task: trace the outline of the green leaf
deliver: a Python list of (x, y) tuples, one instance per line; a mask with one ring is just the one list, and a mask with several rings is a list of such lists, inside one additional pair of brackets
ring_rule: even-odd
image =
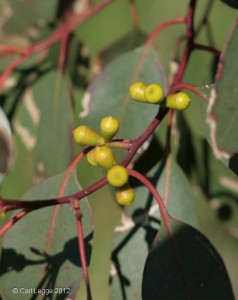
[(218, 70), (216, 76), (216, 87), (209, 104), (208, 121), (210, 126), (212, 147), (215, 153), (218, 158), (227, 157), (231, 156), (238, 151), (238, 107), (237, 103), (238, 93), (237, 84), (235, 80), (238, 68), (237, 56), (238, 42), (238, 18), (237, 18), (228, 41), (224, 52), (220, 59)]
[(136, 300), (141, 299), (141, 287), (143, 272), (143, 267), (150, 247), (158, 231), (160, 221), (158, 214), (158, 210), (154, 209), (153, 202), (151, 204), (151, 197), (147, 199), (138, 187), (136, 190), (136, 199), (130, 207), (125, 207), (122, 212), (121, 224), (116, 227), (115, 231), (114, 248), (112, 254), (112, 264), (110, 282), (110, 299), (114, 300), (119, 299), (131, 299)]
[[(157, 171), (154, 175), (153, 180), (156, 180), (156, 186), (162, 197), (165, 196), (166, 188), (168, 189), (167, 194), (167, 208), (169, 213), (175, 218), (193, 226), (193, 227), (198, 228), (199, 226), (198, 216), (197, 215), (195, 201), (191, 186), (185, 175), (177, 163), (172, 158), (167, 160), (167, 166), (165, 165), (161, 175)], [(162, 167), (162, 165), (159, 166)], [(168, 185), (168, 187), (165, 186)]]
[[(158, 231), (160, 221), (159, 210), (156, 202), (152, 201), (152, 197), (147, 188), (138, 186), (136, 189), (136, 198), (132, 206), (126, 208), (125, 212), (122, 219), (122, 224), (116, 228), (115, 242), (114, 243), (115, 247), (112, 255), (113, 269), (111, 279), (111, 295), (112, 299), (122, 299), (124, 294), (129, 299), (140, 299), (142, 277), (143, 273), (143, 263), (145, 260), (149, 249)], [(198, 219), (196, 213), (195, 200), (192, 193), (191, 188), (186, 178), (181, 170), (174, 160), (170, 159), (168, 170), (169, 174), (168, 207), (170, 214), (194, 226), (198, 227)], [(147, 175), (151, 180), (163, 197), (166, 183), (165, 165), (162, 163), (156, 165)]]
[(4, 28), (7, 32), (12, 33), (21, 33), (26, 31), (30, 27), (35, 25), (39, 22), (48, 22), (55, 18), (55, 12), (59, 1), (54, 0), (49, 1), (51, 2), (43, 1), (36, 1), (32, 2), (28, 0), (24, 0), (20, 1), (16, 0), (10, 0), (9, 3), (11, 7), (12, 15), (11, 17), (5, 25)]
[(52, 176), (66, 169), (71, 160), (72, 122), (72, 108), (67, 90), (66, 79), (59, 74), (53, 72), (45, 75), (35, 83), (32, 89), (34, 99), (40, 115), (39, 122), (36, 129), (36, 145), (34, 149), (35, 159), (35, 169), (39, 168), (40, 163), (46, 176)]
[(147, 37), (145, 33), (137, 29), (138, 30), (133, 30), (123, 36), (102, 52), (102, 56), (104, 57), (104, 61), (106, 64), (112, 61), (120, 55), (141, 46), (145, 42), (146, 38)]
[[(112, 256), (111, 278), (110, 279), (111, 283), (110, 292), (110, 299), (114, 300), (121, 299), (126, 299), (137, 300), (141, 299), (141, 286), (143, 270), (144, 263), (148, 252), (149, 247), (147, 238), (148, 238), (150, 234), (155, 234), (156, 230), (148, 224), (147, 228), (144, 228), (138, 224), (132, 224), (132, 227), (126, 229), (126, 223), (123, 223), (121, 229), (118, 226), (117, 230), (123, 230), (123, 225), (125, 226), (124, 231), (120, 233), (118, 232), (116, 235), (114, 244), (115, 246)], [(128, 221), (130, 220), (128, 216)]]
[[(226, 266), (228, 272), (236, 299), (238, 298), (237, 274), (238, 266), (238, 248), (237, 229), (234, 225), (230, 226), (225, 220), (218, 220), (217, 216), (216, 207), (214, 208), (215, 205), (211, 205), (205, 195), (198, 189), (196, 189), (195, 195), (197, 199), (197, 205), (199, 218), (201, 222), (201, 230), (215, 247), (219, 253), (222, 257)], [(238, 210), (237, 203), (233, 202), (232, 217), (237, 223), (238, 217)], [(215, 198), (213, 203), (217, 202), (217, 198)]]
[[(204, 125), (206, 137), (208, 142), (211, 147), (213, 146), (212, 140), (211, 139), (213, 138), (211, 134), (212, 132), (210, 131), (209, 124), (211, 122), (211, 118), (212, 118), (210, 111), (209, 113), (209, 108), (205, 102), (204, 101), (200, 101), (200, 109), (202, 118), (204, 122)], [(238, 175), (238, 155), (236, 154), (235, 154), (228, 158), (221, 157), (217, 157), (220, 158), (222, 163), (231, 170), (237, 175)], [(203, 87), (198, 88), (199, 92), (209, 99), (211, 99), (211, 95), (215, 92), (215, 84), (209, 86), (207, 85)]]
[[(109, 287), (109, 275), (111, 268), (111, 260), (112, 246), (114, 243), (114, 230), (119, 221), (121, 210), (117, 204), (115, 200), (114, 196), (111, 190), (106, 186), (91, 195), (90, 198), (90, 206), (92, 210), (93, 218), (94, 229), (93, 238), (93, 246), (90, 264), (89, 272), (92, 295), (92, 299), (103, 300), (108, 299)], [(76, 299), (79, 300), (84, 300), (88, 299), (86, 293), (86, 289), (81, 287)]]
[[(10, 171), (4, 180), (1, 193), (3, 197), (13, 199), (19, 199), (32, 185), (35, 179), (35, 175), (33, 163), (33, 155), (32, 150), (34, 149), (36, 142), (36, 127), (38, 123), (39, 112), (38, 111), (31, 93), (30, 89), (24, 90), (25, 84), (21, 82), (18, 87), (9, 92), (7, 99), (7, 110), (9, 115), (12, 116), (12, 125), (14, 129), (13, 136), (13, 145), (14, 149), (12, 162)], [(19, 177), (19, 170), (24, 170), (24, 174)]]
[[(188, 93), (191, 99), (192, 99), (191, 104), (187, 110), (183, 112), (184, 116), (188, 123), (189, 127), (189, 128), (193, 134), (202, 138), (207, 138), (210, 143), (210, 134), (209, 127), (206, 120), (207, 116), (207, 113), (208, 103), (204, 101), (205, 100), (201, 98), (197, 95), (189, 91), (186, 93)], [(210, 85), (207, 84), (202, 86), (196, 87), (196, 88), (199, 92), (201, 94), (209, 100), (210, 97), (212, 92), (215, 87), (215, 83)]]
[(142, 287), (142, 296), (143, 300), (147, 300), (168, 299), (172, 300), (183, 299), (201, 299), (234, 300), (232, 289), (226, 270), (225, 266), (220, 256), (205, 236), (195, 229), (187, 225), (181, 223), (175, 220), (170, 220), (168, 225), (172, 231), (169, 235), (163, 224), (155, 240), (152, 248), (146, 262), (144, 271)]
[[(67, 296), (74, 298), (79, 288), (82, 283), (83, 277), (79, 255), (77, 233), (75, 216), (70, 204), (60, 205), (55, 221), (53, 217), (56, 207), (49, 207), (31, 212), (13, 226), (4, 237), (0, 268), (1, 278), (1, 292), (5, 299), (13, 299), (12, 287), (37, 288), (42, 289), (59, 287), (66, 288), (70, 293), (64, 293), (64, 297)], [(22, 198), (26, 200), (43, 199), (53, 198), (57, 196), (63, 180), (65, 173), (50, 178), (33, 188)], [(91, 247), (89, 243), (91, 239), (91, 215), (86, 199), (81, 202), (82, 219), (83, 223), (87, 257), (89, 262)], [(79, 191), (80, 187), (76, 178), (75, 173), (72, 173), (65, 191), (65, 196)], [(18, 293), (15, 299), (33, 299), (34, 295), (32, 291), (27, 293)], [(60, 296), (53, 292), (51, 299), (58, 299)], [(49, 238), (51, 238), (47, 248), (46, 244)]]
[(151, 47), (144, 52), (145, 48), (141, 48), (130, 52), (121, 56), (106, 67), (99, 76), (95, 78), (95, 79), (89, 87), (88, 92), (83, 101), (84, 110), (81, 114), (82, 122), (98, 130), (100, 120), (105, 116), (112, 115), (118, 118), (120, 122), (120, 128), (117, 136), (120, 138), (134, 138), (145, 130), (146, 126), (151, 122), (157, 111), (159, 106), (135, 102), (129, 97), (129, 86), (136, 81), (141, 81), (147, 84), (152, 83), (157, 83), (161, 85), (166, 89), (166, 81), (162, 66), (155, 51)]
[[(196, 228), (200, 227), (199, 226), (198, 217), (197, 217), (195, 201), (191, 186), (183, 172), (179, 166), (174, 159), (170, 156), (166, 162), (163, 160), (159, 163), (151, 170), (148, 172), (147, 176), (152, 182), (156, 187), (162, 198), (167, 197), (165, 204), (168, 211), (173, 217), (186, 223), (191, 225)], [(150, 193), (146, 187), (142, 186), (137, 189), (137, 194), (139, 194), (141, 199), (144, 199), (144, 201), (150, 201)]]
[[(118, 39), (124, 34), (129, 31), (131, 27), (131, 23), (130, 14), (128, 7), (128, 3), (123, 1), (115, 1), (102, 10), (76, 29), (76, 33), (78, 37), (90, 50), (90, 55), (94, 57)], [(95, 5), (101, 2), (99, 1), (94, 1), (93, 4)], [(114, 26), (110, 26), (110, 24), (114, 24)], [(98, 33), (103, 32), (103, 35)]]

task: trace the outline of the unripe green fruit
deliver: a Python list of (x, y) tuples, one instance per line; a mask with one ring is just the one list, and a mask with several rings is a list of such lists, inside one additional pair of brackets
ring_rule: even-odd
[(120, 187), (126, 184), (128, 180), (128, 176), (129, 177), (127, 169), (124, 167), (119, 165), (115, 165), (108, 171), (107, 175), (107, 179), (110, 184), (115, 187)]
[(98, 166), (95, 160), (95, 148), (93, 149), (87, 153), (87, 160), (89, 163), (90, 164), (93, 166)]
[(94, 156), (95, 162), (98, 166), (102, 167), (107, 170), (108, 170), (116, 164), (115, 159), (113, 153), (109, 147), (105, 146), (99, 146), (95, 148)]
[(100, 131), (102, 135), (106, 141), (110, 141), (117, 133), (119, 128), (119, 121), (115, 117), (109, 116), (104, 118), (103, 118), (100, 123)]
[(132, 84), (129, 89), (131, 98), (137, 101), (143, 102), (147, 102), (146, 98), (145, 97), (145, 90), (146, 86), (142, 83), (141, 82), (137, 82), (133, 84)]
[(164, 97), (164, 92), (163, 88), (159, 85), (155, 84), (149, 84), (145, 89), (145, 97), (148, 102), (153, 104), (157, 104), (162, 102)]
[(135, 194), (133, 189), (127, 184), (124, 186), (116, 189), (115, 194), (116, 199), (117, 201), (120, 205), (124, 205), (128, 206), (131, 205), (135, 198)]
[(170, 108), (180, 110), (184, 110), (188, 107), (190, 103), (190, 99), (187, 94), (183, 92), (178, 92), (180, 93), (173, 94), (166, 97), (164, 103), (162, 104), (168, 108)]
[(105, 141), (104, 141), (103, 137), (102, 137), (92, 129), (87, 126), (83, 125), (78, 127), (73, 131), (73, 133), (74, 141), (79, 144), (81, 145), (94, 146), (101, 144), (104, 144)]

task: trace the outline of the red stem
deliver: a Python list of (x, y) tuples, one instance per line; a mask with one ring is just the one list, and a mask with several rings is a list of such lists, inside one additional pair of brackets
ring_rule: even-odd
[(179, 17), (165, 22), (161, 24), (153, 30), (146, 42), (146, 47), (148, 47), (153, 43), (155, 39), (158, 35), (159, 33), (165, 29), (174, 25), (182, 24), (185, 23), (186, 20), (185, 17)]
[[(186, 15), (186, 23), (187, 27), (186, 36), (187, 37), (186, 42), (185, 50), (184, 51), (180, 62), (178, 70), (174, 78), (173, 82), (169, 91), (168, 94), (172, 94), (171, 90), (180, 83), (184, 74), (190, 55), (193, 49), (194, 43), (194, 29), (193, 25), (194, 19), (194, 12), (196, 4), (196, 0), (190, 0), (190, 4)], [(171, 150), (171, 137), (172, 123), (174, 114), (174, 110), (169, 109), (169, 112), (167, 128), (166, 137), (166, 155), (167, 159), (166, 162), (170, 162), (169, 157)], [(166, 183), (165, 190), (168, 191), (170, 182), (169, 179), (170, 172), (168, 167), (171, 166), (166, 164)], [(167, 201), (167, 192), (166, 194), (166, 203)]]
[(174, 253), (177, 259), (177, 261), (181, 274), (183, 278), (184, 284), (186, 288), (188, 295), (188, 299), (192, 299), (191, 294), (191, 289), (189, 285), (182, 259), (175, 239), (173, 233), (170, 223), (173, 219), (169, 214), (166, 209), (164, 205), (164, 203), (159, 193), (154, 186), (147, 178), (137, 171), (128, 169), (129, 174), (137, 179), (147, 187), (154, 197), (159, 207), (161, 216), (163, 220), (167, 233), (171, 240)]
[(0, 236), (1, 236), (7, 232), (14, 224), (25, 216), (29, 211), (30, 210), (24, 210), (24, 209), (21, 211), (7, 222), (8, 223), (4, 224), (2, 228), (0, 228)]
[(194, 30), (193, 24), (194, 18), (194, 13), (196, 4), (196, 0), (190, 0), (190, 4), (187, 13), (186, 18), (187, 30), (186, 34), (187, 40), (184, 52), (179, 65), (179, 68), (174, 78), (173, 82), (172, 87), (180, 82), (182, 78), (189, 59), (191, 52), (193, 48), (194, 40), (193, 42)]
[[(74, 198), (81, 199), (86, 196), (89, 195), (105, 185), (108, 181), (104, 178), (87, 188), (75, 194), (66, 197), (62, 197), (57, 199), (41, 200), (35, 201), (21, 201), (0, 199), (0, 205), (2, 210), (7, 211), (19, 208), (29, 208), (33, 210), (48, 206), (60, 204), (69, 203), (73, 197)], [(137, 138), (132, 142), (127, 155), (121, 164), (127, 166), (130, 162), (139, 148), (157, 128), (167, 113), (167, 110), (161, 108), (156, 116), (152, 121), (145, 131)], [(171, 20), (162, 24), (152, 32), (151, 36), (146, 44), (148, 45), (152, 42), (158, 33), (169, 26), (183, 22), (181, 18), (177, 19)], [(39, 48), (36, 50), (39, 51)]]
[(194, 49), (197, 49), (213, 53), (214, 54), (219, 57), (220, 57), (221, 53), (222, 52), (218, 50), (213, 47), (199, 44), (195, 43), (194, 45)]
[(67, 56), (68, 45), (70, 34), (66, 33), (64, 37), (62, 37), (61, 44), (60, 52), (59, 56), (58, 67), (58, 71), (61, 72), (62, 72), (63, 69), (65, 65)]
[(196, 87), (188, 83), (179, 83), (175, 85), (171, 88), (170, 87), (169, 94), (172, 94), (178, 91), (183, 89), (192, 91), (194, 93), (200, 97), (204, 102), (208, 103), (209, 102), (209, 98), (208, 100), (204, 95), (200, 93)]
[(13, 54), (27, 55), (28, 49), (26, 47), (22, 47), (10, 45), (0, 45), (0, 57), (3, 56), (5, 56)]
[(169, 224), (169, 220), (172, 219), (172, 218), (167, 211), (164, 205), (164, 203), (160, 195), (153, 184), (144, 176), (140, 173), (136, 171), (131, 169), (127, 169), (129, 174), (130, 175), (134, 177), (144, 184), (147, 187), (154, 197), (159, 207), (162, 219), (163, 219), (164, 223), (169, 234), (172, 234), (172, 232)]
[[(62, 184), (59, 192), (58, 197), (62, 197), (63, 194), (67, 185), (69, 178), (69, 177), (73, 170), (81, 160), (84, 156), (85, 154), (89, 152), (92, 147), (88, 147), (84, 149), (79, 153), (79, 154), (73, 161), (70, 165), (67, 170)], [(51, 242), (51, 241), (54, 231), (56, 220), (59, 210), (59, 205), (57, 205), (54, 210), (54, 212), (52, 218), (51, 225), (50, 223), (49, 233), (46, 244), (45, 251), (46, 253), (48, 250), (48, 248)]]
[(82, 159), (92, 148), (93, 147), (86, 147), (88, 148), (84, 148), (76, 157), (71, 163), (69, 167), (68, 167), (62, 184), (61, 187), (58, 197), (62, 197), (63, 194), (65, 189), (70, 175), (73, 170), (79, 163)]
[(91, 292), (90, 283), (87, 265), (87, 258), (85, 248), (84, 237), (83, 232), (82, 215), (80, 209), (80, 204), (78, 200), (76, 199), (74, 199), (72, 204), (75, 212), (77, 226), (78, 236), (78, 241), (79, 251), (81, 262), (83, 272), (86, 285), (87, 293), (87, 298), (88, 300), (92, 300), (92, 296)]
[(112, 0), (104, 0), (96, 5), (86, 12), (81, 15), (75, 16), (75, 18), (71, 19), (66, 23), (62, 25), (52, 33), (50, 37), (29, 47), (26, 51), (27, 54), (18, 57), (10, 63), (10, 65), (3, 72), (0, 77), (0, 90), (2, 89), (5, 81), (11, 74), (15, 68), (25, 61), (31, 56), (48, 48), (57, 42), (65, 37), (65, 35), (71, 33), (73, 30), (93, 16), (108, 5), (114, 1)]
[[(175, 77), (169, 93), (173, 88), (178, 87), (185, 70), (190, 54), (193, 48), (193, 19), (196, 0), (191, 0), (190, 3), (186, 18), (178, 18), (164, 23), (157, 27), (152, 33), (146, 44), (147, 48), (151, 44), (160, 31), (172, 25), (186, 22), (187, 26), (187, 44), (181, 60), (181, 63)], [(106, 184), (107, 180), (104, 178), (87, 188), (73, 195), (56, 199), (33, 201), (20, 201), (0, 199), (0, 203), (2, 210), (6, 211), (21, 208), (27, 208), (33, 210), (48, 206), (59, 204), (68, 203), (74, 198), (80, 199), (94, 192)], [(70, 32), (78, 25), (105, 6), (112, 2), (112, 0), (105, 0), (93, 8), (79, 19), (64, 26), (68, 28), (63, 30), (60, 28), (48, 39), (38, 44), (31, 47), (31, 53), (39, 52), (51, 45), (63, 36), (67, 30)], [(121, 164), (127, 166), (130, 162), (139, 148), (153, 133), (167, 114), (168, 110), (160, 108), (156, 116), (144, 132), (132, 142), (127, 155)], [(19, 61), (27, 59), (26, 57), (19, 57), (17, 62), (12, 62), (11, 71), (18, 65)]]

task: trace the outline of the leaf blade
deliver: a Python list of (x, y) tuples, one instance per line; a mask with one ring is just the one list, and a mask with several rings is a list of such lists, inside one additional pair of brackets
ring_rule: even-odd
[(206, 238), (200, 232), (188, 225), (183, 224), (175, 220), (170, 220), (169, 224), (173, 235), (169, 237), (163, 225), (153, 244), (152, 249), (148, 257), (145, 265), (142, 289), (142, 294), (143, 300), (168, 299), (205, 299), (230, 299), (234, 300), (233, 294), (229, 279), (223, 262), (216, 250)]
[[(75, 296), (83, 279), (83, 275), (79, 257), (77, 231), (73, 213), (69, 204), (61, 206), (56, 220), (52, 238), (46, 254), (45, 249), (45, 245), (51, 223), (51, 219), (54, 212), (55, 207), (50, 207), (31, 212), (13, 226), (4, 237), (0, 268), (1, 278), (1, 289), (6, 298), (11, 298), (13, 285), (18, 288), (23, 287), (33, 287), (41, 289), (46, 288), (53, 288), (59, 286), (65, 288), (70, 288), (70, 295)], [(51, 177), (40, 184), (32, 188), (24, 197), (24, 199), (44, 199), (53, 197), (57, 197), (58, 191), (65, 175), (64, 173), (57, 176)], [(89, 262), (91, 247), (89, 243), (91, 238), (91, 225), (90, 221), (91, 217), (86, 201), (82, 201), (81, 210), (84, 217), (84, 229), (87, 257)], [(74, 174), (72, 174), (64, 194), (72, 194), (80, 189), (79, 185)], [(24, 296), (24, 299), (31, 299), (32, 293), (20, 295), (19, 297)], [(52, 299), (56, 299), (58, 295), (54, 294)]]

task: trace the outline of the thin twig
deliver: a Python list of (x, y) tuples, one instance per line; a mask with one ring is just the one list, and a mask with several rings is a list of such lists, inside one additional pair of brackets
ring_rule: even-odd
[(83, 232), (82, 215), (80, 209), (80, 204), (78, 200), (73, 198), (72, 205), (75, 213), (77, 226), (78, 236), (78, 241), (79, 253), (81, 261), (82, 268), (86, 285), (87, 295), (87, 300), (92, 300), (92, 295), (91, 291), (90, 282), (87, 264), (87, 257), (85, 249), (85, 245)]
[(17, 66), (26, 61), (29, 57), (46, 49), (47, 49), (57, 42), (63, 39), (65, 35), (70, 33), (76, 29), (80, 25), (100, 11), (108, 5), (114, 1), (112, 0), (104, 0), (90, 9), (90, 10), (86, 12), (81, 15), (75, 15), (74, 18), (70, 19), (54, 31), (50, 37), (29, 47), (23, 55), (19, 56), (10, 63), (6, 69), (2, 73), (0, 77), (0, 92), (3, 87), (6, 79), (10, 76)]
[(178, 266), (180, 270), (184, 283), (186, 289), (189, 297), (188, 299), (192, 299), (191, 294), (191, 287), (190, 289), (189, 281), (186, 274), (185, 269), (180, 252), (173, 233), (170, 223), (173, 219), (167, 211), (164, 205), (164, 202), (161, 197), (159, 193), (156, 189), (154, 185), (144, 176), (138, 172), (137, 171), (128, 169), (129, 174), (137, 179), (147, 187), (154, 197), (159, 207), (161, 216), (163, 220), (167, 233), (171, 240), (174, 253), (177, 259)]
[(7, 222), (8, 223), (4, 224), (2, 228), (0, 228), (0, 236), (1, 236), (7, 232), (12, 226), (26, 215), (29, 211), (30, 210), (23, 210), (21, 211)]

